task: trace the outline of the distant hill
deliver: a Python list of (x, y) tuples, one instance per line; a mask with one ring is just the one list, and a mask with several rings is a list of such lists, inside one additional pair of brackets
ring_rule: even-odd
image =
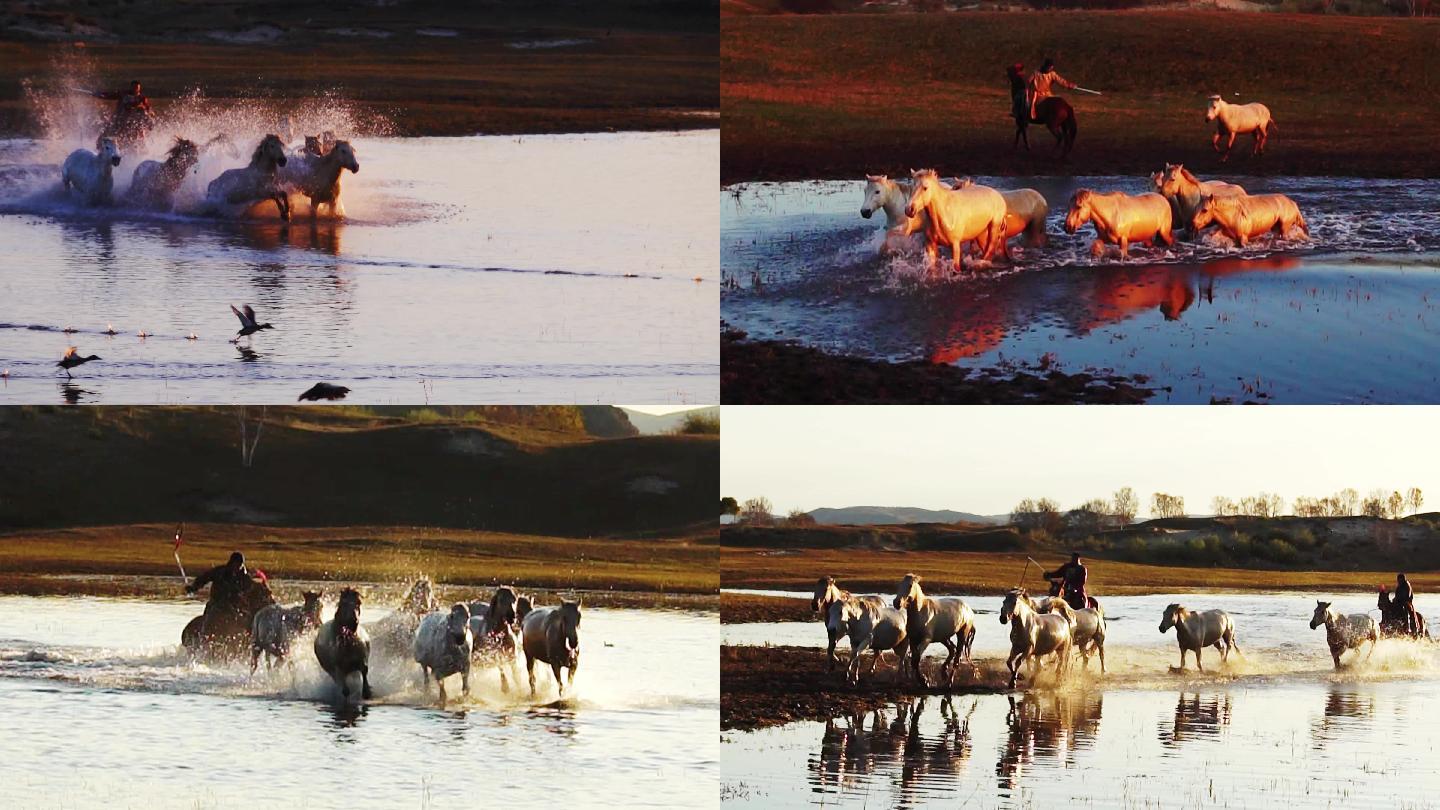
[(808, 513), (821, 525), (888, 525), (918, 523), (952, 523), (963, 522), (998, 525), (1008, 523), (1008, 515), (992, 516), (949, 510), (935, 510), (913, 507), (856, 506), (839, 508), (818, 508)]
[(629, 419), (629, 423), (642, 435), (651, 435), (671, 433), (681, 425), (688, 416), (693, 414), (720, 418), (720, 406), (710, 406), (669, 413), (661, 416), (623, 408), (617, 408)]

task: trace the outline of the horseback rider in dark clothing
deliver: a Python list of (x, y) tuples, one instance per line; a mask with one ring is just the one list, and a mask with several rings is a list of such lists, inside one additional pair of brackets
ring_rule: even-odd
[(1082, 610), (1089, 607), (1089, 600), (1086, 590), (1088, 573), (1078, 552), (1072, 552), (1070, 561), (1054, 571), (1043, 573), (1046, 578), (1053, 581), (1058, 580), (1062, 586), (1062, 596), (1073, 609)]
[(253, 584), (241, 552), (234, 551), (225, 564), (219, 565), (197, 576), (185, 589), (187, 593), (194, 594), (207, 585), (212, 586), (204, 613), (207, 630), (218, 617), (220, 621), (234, 621), (243, 617), (249, 590)]
[(141, 83), (137, 80), (132, 80), (127, 91), (103, 91), (92, 93), (96, 98), (115, 101), (116, 105), (112, 116), (101, 135), (129, 141), (143, 137), (154, 115), (149, 99), (143, 94)]
[(1394, 593), (1391, 600), (1392, 608), (1399, 614), (1402, 610), (1406, 620), (1407, 632), (1413, 636), (1417, 634), (1419, 624), (1413, 602), (1413, 590), (1404, 573), (1399, 573)]
[(1005, 70), (1009, 80), (1012, 103), (1012, 117), (1019, 122), (1028, 122), (1030, 115), (1028, 100), (1028, 91), (1026, 78), (1024, 74), (1024, 66), (1022, 62), (1016, 62)]

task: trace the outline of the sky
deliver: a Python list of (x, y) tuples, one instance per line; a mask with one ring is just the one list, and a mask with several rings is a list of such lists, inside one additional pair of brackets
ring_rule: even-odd
[(725, 406), (723, 410), (721, 496), (771, 498), (775, 512), (860, 505), (907, 506), (991, 514), (1008, 513), (1023, 497), (1051, 497), (1066, 509), (1130, 485), (1139, 497), (1144, 517), (1154, 491), (1183, 496), (1189, 514), (1210, 514), (1213, 495), (1236, 498), (1265, 491), (1285, 497), (1287, 513), (1294, 496), (1324, 496), (1350, 486), (1364, 495), (1374, 488), (1403, 490), (1416, 485), (1432, 499), (1425, 508), (1440, 509), (1440, 409), (1419, 407), (1304, 406), (1266, 407), (1159, 406), (1149, 408), (1053, 406)]
[(654, 415), (664, 415), (680, 411), (685, 411), (709, 406), (699, 405), (620, 405), (619, 407)]

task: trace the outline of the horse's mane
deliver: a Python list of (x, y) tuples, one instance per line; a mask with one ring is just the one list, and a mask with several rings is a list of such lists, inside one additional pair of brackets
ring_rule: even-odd
[(283, 144), (278, 136), (274, 134), (267, 134), (262, 139), (252, 154), (251, 161), (253, 164), (261, 159), (267, 144), (273, 143), (281, 147), (281, 151), (283, 155)]
[(1185, 178), (1187, 181), (1196, 185), (1200, 185), (1201, 181), (1186, 168), (1182, 164), (1177, 167), (1181, 176)]
[(174, 143), (167, 152), (167, 162), (170, 160), (178, 160), (181, 155), (188, 154), (193, 154), (198, 156), (198, 147), (194, 142), (177, 136)]

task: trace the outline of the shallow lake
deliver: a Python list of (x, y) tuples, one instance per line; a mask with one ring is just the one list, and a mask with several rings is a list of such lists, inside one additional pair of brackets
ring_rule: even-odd
[(1126, 177), (978, 178), (998, 188), (1035, 187), (1050, 201), (1049, 247), (1019, 250), (1014, 264), (927, 278), (920, 256), (879, 256), (885, 217), (860, 218), (864, 182), (753, 183), (721, 191), (721, 318), (755, 338), (793, 340), (829, 351), (884, 360), (924, 359), (967, 367), (995, 366), (1009, 361), (1055, 363), (1064, 370), (1109, 369), (1124, 375), (1144, 375), (1158, 391), (1152, 402), (1202, 403), (1217, 399), (1305, 403), (1431, 402), (1440, 369), (1440, 181), (1228, 177), (1255, 193), (1284, 192), (1296, 200), (1310, 223), (1312, 242), (1286, 242), (1264, 237), (1243, 250), (1213, 238), (1168, 249), (1133, 249), (1131, 261), (1090, 257), (1091, 225), (1070, 236), (1063, 229), (1066, 202), (1079, 186), (1140, 193), (1149, 181)]
[[(802, 722), (754, 732), (722, 732), (722, 796), (726, 802), (758, 806), (1189, 807), (1259, 807), (1426, 806), (1436, 785), (1430, 762), (1440, 748), (1440, 733), (1417, 719), (1440, 695), (1440, 653), (1435, 646), (1384, 640), (1371, 660), (1336, 673), (1329, 660), (1323, 629), (1308, 629), (1316, 594), (1216, 594), (1107, 597), (1109, 675), (1072, 676), (1063, 685), (1007, 694), (907, 700), (878, 713), (842, 714), (827, 722)], [(1205, 673), (1170, 674), (1166, 668), (1179, 662), (1174, 635), (1157, 632), (1162, 610), (1176, 600), (1198, 609), (1223, 608), (1233, 615), (1243, 656), (1222, 669), (1212, 649)], [(818, 622), (725, 625), (722, 632), (726, 644), (775, 643), (823, 647), (824, 633)], [(1007, 629), (998, 623), (999, 598), (969, 597), (981, 613), (975, 647), (977, 658), (1003, 655)], [(1373, 596), (1349, 594), (1332, 600), (1342, 612), (1364, 612), (1375, 605)]]
[[(341, 176), (346, 219), (311, 222), (304, 204), (285, 228), (270, 205), (254, 209), (241, 221), (221, 220), (201, 207), (205, 185), (222, 170), (245, 162), (209, 153), (178, 194), (175, 214), (142, 214), (124, 205), (90, 209), (59, 195), (57, 167), (76, 142), (0, 140), (0, 366), (11, 374), (0, 383), (0, 403), (269, 403), (291, 401), (318, 380), (349, 386), (351, 402), (706, 403), (718, 401), (716, 181), (720, 154), (717, 131), (510, 137), (354, 139), (360, 172)], [(239, 324), (228, 306), (249, 304), (274, 328), (230, 344)], [(70, 345), (101, 358), (66, 377), (54, 364)], [(117, 195), (125, 191), (141, 154), (126, 156), (115, 170)]]
[[(6, 778), (0, 781), (0, 805), (34, 807), (39, 796), (55, 807), (333, 807), (341, 794), (347, 807), (438, 808), (528, 804), (539, 794), (557, 806), (581, 806), (601, 795), (624, 806), (713, 806), (720, 774), (715, 736), (718, 714), (717, 625), (714, 612), (585, 608), (581, 629), (582, 660), (571, 695), (557, 701), (553, 684), (537, 669), (540, 697), (502, 693), (494, 670), (474, 676), (472, 698), (441, 712), (421, 691), (418, 667), (396, 650), (372, 649), (373, 702), (346, 708), (310, 653), (308, 638), (297, 645), (295, 678), (282, 668), (249, 679), (247, 665), (213, 666), (189, 663), (177, 647), (179, 629), (202, 608), (199, 602), (102, 598), (0, 597), (0, 716), (6, 718), (0, 748)], [(366, 622), (382, 618), (384, 611), (367, 609)]]

